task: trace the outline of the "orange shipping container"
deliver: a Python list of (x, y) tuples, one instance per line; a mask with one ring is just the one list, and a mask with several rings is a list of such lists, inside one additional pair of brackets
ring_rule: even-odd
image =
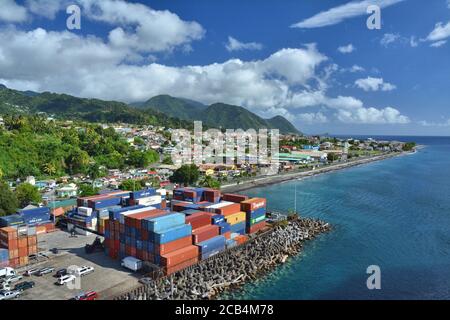
[(155, 254), (158, 255), (163, 255), (180, 249), (188, 246), (192, 245), (192, 239), (191, 235), (183, 238), (174, 241), (159, 245), (155, 245)]
[(194, 258), (198, 257), (199, 252), (199, 248), (197, 246), (191, 245), (186, 247), (172, 252), (161, 256), (161, 265), (165, 266), (169, 268)]
[(26, 237), (22, 237), (18, 239), (18, 245), (19, 249), (22, 248), (27, 248), (28, 246), (28, 238)]
[(240, 245), (246, 242), (247, 240), (248, 242), (248, 236), (244, 235), (240, 235), (234, 238), (234, 240)]
[(29, 255), (34, 254), (38, 253), (37, 252), (37, 246), (35, 245), (31, 245), (33, 246), (29, 246), (28, 249), (28, 253)]
[(233, 214), (234, 214), (241, 211), (241, 205), (238, 203), (234, 203), (223, 207), (217, 208), (214, 209), (215, 213), (220, 214), (226, 216)]
[(24, 257), (27, 256), (28, 258), (28, 247), (23, 247), (25, 248), (19, 248), (18, 251), (19, 259), (20, 257)]
[(166, 268), (166, 275), (169, 275), (186, 268), (198, 262), (198, 257), (197, 257), (190, 259), (179, 264), (178, 265)]
[(266, 199), (264, 198), (251, 198), (251, 199), (241, 202), (241, 209), (246, 212), (250, 212), (258, 209), (266, 207)]
[(19, 264), (20, 266), (24, 266), (28, 264), (29, 262), (28, 256), (23, 256), (25, 257), (20, 257), (19, 260)]
[(8, 240), (17, 239), (17, 229), (16, 229), (12, 227), (5, 227), (0, 229), (0, 239)]

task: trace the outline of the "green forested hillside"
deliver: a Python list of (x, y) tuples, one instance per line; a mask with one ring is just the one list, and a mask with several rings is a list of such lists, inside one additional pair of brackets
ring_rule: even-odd
[(0, 127), (0, 175), (4, 178), (21, 178), (31, 175), (38, 177), (48, 176), (53, 177), (69, 174), (83, 173), (88, 174), (102, 165), (108, 168), (144, 167), (158, 160), (158, 155), (155, 151), (143, 152), (137, 150), (111, 128), (104, 129), (100, 126), (86, 123), (76, 123), (72, 128), (65, 128), (60, 124), (53, 121), (47, 121), (44, 117), (36, 116), (4, 116), (4, 127)]

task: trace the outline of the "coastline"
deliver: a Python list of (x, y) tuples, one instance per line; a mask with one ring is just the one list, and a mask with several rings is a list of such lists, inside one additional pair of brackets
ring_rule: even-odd
[(401, 156), (413, 154), (424, 146), (420, 146), (414, 151), (409, 151), (394, 153), (379, 155), (361, 159), (354, 160), (342, 163), (338, 163), (318, 169), (299, 172), (286, 173), (270, 176), (265, 176), (238, 184), (223, 185), (220, 190), (227, 192), (237, 192), (270, 185), (310, 177), (321, 174), (328, 173), (353, 167)]

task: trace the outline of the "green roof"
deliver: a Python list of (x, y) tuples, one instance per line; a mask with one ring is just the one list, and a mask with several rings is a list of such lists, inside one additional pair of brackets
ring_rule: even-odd
[(63, 200), (59, 201), (51, 202), (48, 203), (48, 207), (53, 208), (58, 208), (65, 207), (76, 206), (77, 204), (77, 203), (76, 199), (69, 199), (67, 200)]

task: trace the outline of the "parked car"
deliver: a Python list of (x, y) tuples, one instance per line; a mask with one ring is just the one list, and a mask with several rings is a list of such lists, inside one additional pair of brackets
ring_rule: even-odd
[(37, 273), (41, 270), (38, 268), (33, 268), (28, 270), (23, 274), (26, 276), (32, 276), (32, 275)]
[(0, 300), (8, 300), (16, 298), (20, 296), (21, 292), (19, 291), (14, 290), (12, 291), (8, 291), (2, 290), (4, 291), (0, 291)]
[(58, 278), (62, 276), (67, 275), (67, 269), (65, 268), (61, 269), (60, 269), (56, 271), (55, 276), (55, 277), (59, 277)]
[(74, 275), (75, 274), (79, 276), (84, 276), (89, 274), (93, 272), (94, 272), (94, 268), (90, 266), (83, 266), (74, 271)]
[(7, 277), (4, 281), (8, 283), (14, 283), (19, 281), (23, 279), (23, 276), (21, 275), (15, 275), (13, 276)]
[(59, 278), (56, 283), (59, 285), (63, 285), (74, 281), (77, 278), (74, 275), (70, 274), (69, 275), (65, 275)]
[(14, 290), (20, 291), (24, 291), (28, 289), (33, 288), (35, 285), (36, 284), (32, 281), (24, 281), (26, 282), (22, 282), (15, 285)]
[(93, 291), (89, 291), (75, 297), (75, 300), (94, 300), (98, 299), (98, 295), (97, 292)]
[(41, 276), (54, 272), (55, 268), (51, 267), (47, 267), (40, 269), (36, 274), (37, 276)]

